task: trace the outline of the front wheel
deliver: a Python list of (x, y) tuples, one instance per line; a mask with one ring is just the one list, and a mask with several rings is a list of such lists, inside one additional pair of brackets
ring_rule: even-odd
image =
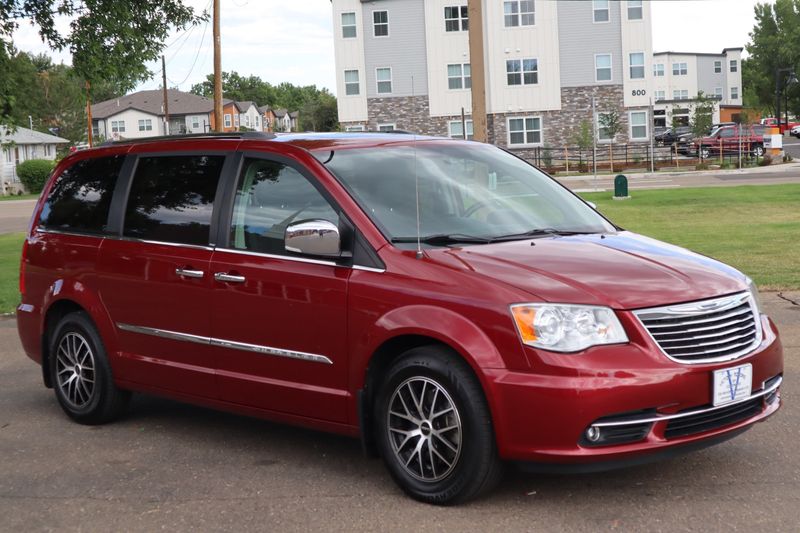
[(753, 148), (753, 152), (754, 156), (759, 157), (759, 158), (764, 156), (765, 151), (762, 145), (755, 145)]
[(426, 346), (410, 350), (394, 363), (388, 372), (379, 393), (375, 406), (377, 441), (384, 461), (393, 478), (407, 494), (423, 502), (443, 505), (461, 502), (474, 498), (494, 486), (502, 475), (502, 465), (498, 457), (490, 413), (481, 386), (468, 365), (448, 349), (440, 346)]
[(126, 408), (130, 393), (119, 389), (114, 385), (111, 371), (103, 344), (93, 323), (84, 312), (75, 312), (67, 315), (58, 323), (51, 338), (50, 351), (50, 372), (57, 400), (66, 414), (79, 423), (88, 424), (102, 424), (120, 416)]
[(705, 159), (709, 158), (710, 154), (710, 150), (708, 146), (704, 146), (700, 149), (701, 159)]

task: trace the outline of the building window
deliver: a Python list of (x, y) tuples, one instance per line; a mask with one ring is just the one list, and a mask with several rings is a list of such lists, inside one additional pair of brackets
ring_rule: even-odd
[(593, 0), (593, 21), (596, 23), (602, 23), (609, 22), (610, 20), (609, 0)]
[(688, 100), (688, 90), (673, 90), (673, 100)]
[(722, 62), (720, 61), (714, 61), (714, 73), (721, 73), (722, 66)]
[(347, 96), (360, 95), (359, 78), (358, 70), (344, 70), (345, 93)]
[(365, 130), (364, 125), (352, 125), (350, 126), (346, 126), (345, 129), (346, 132), (362, 132)]
[(224, 127), (229, 128), (232, 126), (231, 119), (231, 114), (225, 114), (224, 117)]
[(465, 4), (464, 6), (447, 6), (444, 8), (445, 28), (447, 32), (468, 31), (468, 8)]
[(138, 130), (141, 131), (152, 131), (153, 127), (152, 126), (152, 120), (150, 119), (141, 119), (139, 120), (138, 121)]
[(234, 114), (234, 127), (238, 129), (240, 125), (240, 115), (237, 113), (238, 114)]
[(596, 80), (597, 82), (606, 81), (612, 81), (612, 58), (611, 54), (595, 54)]
[(342, 26), (342, 34), (343, 38), (354, 38), (357, 36), (356, 23), (356, 16), (355, 12), (347, 12), (341, 14)]
[(377, 93), (382, 94), (387, 94), (392, 92), (392, 72), (391, 67), (385, 67), (383, 68), (377, 68), (376, 71)]
[(655, 97), (655, 101), (664, 100), (665, 98), (665, 91), (663, 90), (658, 90), (654, 92)]
[(534, 58), (527, 58), (529, 59), (509, 60), (506, 61), (507, 67), (507, 85), (531, 85), (538, 84), (538, 60)]
[(378, 127), (378, 131), (381, 132), (386, 132), (393, 131), (396, 129), (396, 125), (393, 123), (390, 123), (386, 124), (379, 124)]
[(44, 154), (44, 156), (50, 156), (51, 154), (51, 145), (45, 144), (43, 148)]
[(721, 87), (715, 87), (715, 89), (714, 96), (718, 98), (718, 99), (722, 99), (724, 95), (723, 88)]
[(373, 33), (374, 37), (385, 37), (389, 35), (388, 11), (373, 11)]
[(199, 129), (200, 127), (200, 117), (198, 116), (193, 116), (192, 119), (192, 129)]
[(672, 64), (672, 73), (674, 76), (681, 75), (687, 75), (688, 70), (686, 62), (676, 62)]
[[(457, 120), (455, 121), (449, 121), (448, 128), (448, 133), (451, 138), (464, 139), (464, 131), (463, 125), (461, 120)], [(473, 121), (469, 119), (465, 120), (467, 133), (466, 138), (468, 140), (473, 140)]]
[(736, 73), (738, 70), (738, 65), (737, 60), (730, 60), (730, 72), (732, 73)]
[(642, 20), (643, 16), (642, 0), (628, 0), (627, 5), (627, 16), (628, 20)]
[(654, 64), (653, 67), (653, 72), (655, 77), (663, 77), (665, 72), (664, 68), (664, 64)]
[(649, 138), (648, 137), (647, 111), (631, 111), (629, 116), (630, 130), (629, 136), (631, 140), (640, 140)]
[(504, 2), (504, 27), (531, 26), (535, 24), (535, 6), (533, 0), (515, 0)]
[(607, 129), (602, 126), (602, 118), (608, 114), (606, 113), (597, 113), (596, 123), (597, 127), (597, 137), (598, 141), (604, 142), (608, 142), (613, 140)]
[(126, 130), (125, 125), (125, 121), (111, 121), (111, 127), (112, 133), (124, 133)]
[(739, 97), (739, 92), (738, 87), (731, 87), (731, 99), (734, 100), (738, 99)]
[(542, 142), (541, 122), (541, 117), (521, 117), (519, 118), (512, 118), (508, 119), (508, 145), (513, 146), (539, 144)]
[(630, 69), (630, 79), (645, 79), (644, 53), (640, 52), (635, 53), (629, 53)]
[(467, 89), (471, 88), (471, 71), (470, 64), (447, 64), (448, 88), (452, 90), (461, 89)]

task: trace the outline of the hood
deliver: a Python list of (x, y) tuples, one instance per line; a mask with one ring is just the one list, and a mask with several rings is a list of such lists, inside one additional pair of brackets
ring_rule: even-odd
[(697, 300), (729, 294), (747, 289), (746, 277), (734, 268), (688, 250), (629, 232), (622, 232), (614, 235), (585, 235), (543, 238), (458, 248), (428, 250), (428, 257), (450, 268), (462, 269), (503, 282), (529, 293), (534, 301), (541, 300), (552, 302), (610, 306), (619, 309), (635, 309)]

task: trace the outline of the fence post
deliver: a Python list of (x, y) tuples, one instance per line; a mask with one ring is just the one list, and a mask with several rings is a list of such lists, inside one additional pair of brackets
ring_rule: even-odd
[(628, 150), (628, 143), (626, 143), (625, 146), (625, 167), (627, 167), (629, 163)]
[(723, 142), (721, 138), (720, 139), (720, 164), (722, 167), (723, 163)]
[(564, 148), (565, 164), (565, 172), (568, 173), (569, 173), (569, 161), (568, 148), (566, 147)]
[(677, 150), (677, 144), (673, 144), (673, 147), (675, 151), (675, 156), (674, 161), (675, 159), (676, 168), (679, 168), (679, 162)]

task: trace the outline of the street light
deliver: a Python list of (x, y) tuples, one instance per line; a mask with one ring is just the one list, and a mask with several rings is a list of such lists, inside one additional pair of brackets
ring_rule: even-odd
[[(780, 123), (781, 117), (780, 100), (781, 102), (781, 92), (786, 90), (787, 87), (798, 82), (796, 75), (793, 68), (783, 68), (775, 70), (776, 87), (775, 91), (776, 95), (776, 125), (778, 126), (779, 132), (782, 134)], [(785, 113), (786, 114), (785, 123), (788, 127), (788, 101), (787, 103)], [(783, 73), (789, 73), (788, 78), (783, 82)]]

